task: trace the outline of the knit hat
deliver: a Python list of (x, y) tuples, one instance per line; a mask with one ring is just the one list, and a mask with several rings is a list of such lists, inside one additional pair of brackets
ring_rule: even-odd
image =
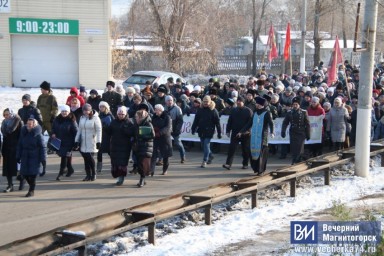
[(159, 104), (157, 104), (153, 107), (156, 109), (158, 109), (163, 112), (164, 110), (164, 109), (163, 105)]
[(114, 88), (115, 86), (115, 82), (111, 81), (107, 81), (106, 84), (106, 86), (110, 85), (111, 86)]
[(44, 81), (40, 84), (40, 88), (46, 90), (48, 90), (49, 92), (50, 88), (50, 83), (46, 81)]
[(315, 96), (316, 97), (313, 97), (311, 101), (314, 103), (319, 103), (320, 101), (320, 99), (319, 98)]
[(133, 86), (133, 87), (138, 94), (140, 91), (140, 86), (136, 84)]
[(99, 109), (101, 105), (102, 106), (103, 106), (107, 108), (108, 109), (110, 109), (110, 107), (108, 103), (104, 101), (101, 101), (99, 104)]
[(123, 106), (119, 106), (117, 112), (117, 114), (122, 114), (126, 115), (127, 113), (127, 107)]
[(85, 86), (80, 86), (80, 92), (85, 92), (86, 91)]
[(59, 107), (59, 111), (62, 112), (67, 111), (65, 112), (70, 112), (70, 107), (67, 105), (62, 105), (60, 106)]
[(97, 90), (93, 89), (90, 91), (90, 94), (95, 94), (97, 97), (98, 94)]
[(22, 96), (22, 100), (26, 100), (30, 102), (31, 102), (31, 96), (29, 94), (25, 94)]
[(187, 101), (188, 100), (188, 96), (186, 94), (182, 94), (180, 97), (181, 100)]
[(138, 108), (138, 110), (144, 110), (148, 112), (149, 110), (149, 106), (145, 103), (141, 103)]
[(132, 87), (127, 87), (126, 89), (126, 93), (135, 93), (136, 92), (134, 88)]
[(231, 94), (232, 97), (238, 97), (238, 92), (236, 91), (232, 91)]
[(92, 106), (89, 104), (88, 103), (84, 104), (84, 106), (82, 108), (83, 111), (92, 111)]
[(197, 103), (201, 104), (202, 102), (203, 101), (199, 98), (197, 98), (193, 101), (196, 103)]
[(237, 101), (244, 102), (245, 102), (245, 101), (244, 97), (240, 96), (237, 98)]
[(169, 101), (172, 100), (173, 102), (173, 97), (169, 95), (168, 94), (165, 98), (165, 101)]
[(300, 106), (301, 101), (299, 97), (294, 97), (292, 100), (292, 105), (294, 103), (298, 103)]
[(264, 106), (264, 105), (266, 101), (266, 99), (258, 96), (258, 97), (255, 98), (256, 104), (258, 104)]
[(159, 92), (166, 93), (167, 91), (165, 87), (161, 86), (159, 86), (157, 90), (157, 92)]

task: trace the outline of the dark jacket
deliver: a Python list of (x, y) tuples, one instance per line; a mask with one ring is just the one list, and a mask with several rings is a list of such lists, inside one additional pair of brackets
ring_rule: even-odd
[(215, 130), (215, 126), (217, 131), (217, 132), (221, 137), (221, 131), (220, 120), (218, 112), (215, 108), (215, 104), (212, 100), (209, 106), (210, 107), (203, 107), (199, 109), (195, 116), (192, 126), (192, 133), (193, 135), (196, 131), (197, 132), (200, 138), (212, 138), (214, 134)]
[(226, 128), (226, 133), (230, 133), (232, 130), (232, 136), (236, 136), (240, 131), (248, 122), (252, 121), (252, 117), (253, 115), (252, 110), (245, 106), (240, 108), (237, 107), (232, 109), (232, 111), (230, 115), (229, 116)]
[(34, 102), (31, 102), (30, 105), (26, 106), (24, 106), (18, 110), (18, 114), (23, 122), (26, 123), (31, 116), (38, 121), (39, 125), (42, 125), (42, 116), (40, 111), (36, 106)]
[(37, 126), (28, 131), (27, 126), (23, 126), (21, 130), (19, 143), (17, 149), (17, 158), (21, 160), (21, 164), (20, 173), (25, 176), (29, 176), (38, 175), (40, 170), (40, 164), (46, 160), (46, 147), (42, 133), (42, 129), (40, 125)]
[(116, 116), (118, 107), (123, 105), (123, 100), (121, 94), (120, 94), (115, 91), (108, 91), (102, 94), (102, 100), (108, 103), (110, 107), (110, 112), (111, 110), (112, 115)]
[(110, 140), (111, 138), (108, 132), (108, 128), (111, 124), (114, 119), (115, 119), (111, 112), (105, 113), (101, 112), (100, 111), (99, 116), (102, 126), (102, 138), (101, 147), (99, 150), (99, 152), (104, 153), (109, 153), (110, 149)]
[[(147, 158), (151, 158), (153, 153), (153, 139), (155, 135), (153, 127), (151, 122), (151, 118), (148, 116), (139, 124), (138, 125), (135, 121), (135, 127), (134, 132), (135, 130), (134, 151), (136, 156), (142, 158), (146, 157)], [(141, 127), (148, 127), (153, 131), (147, 136), (143, 136), (139, 134), (140, 128)]]
[(144, 104), (148, 106), (149, 110), (150, 111), (148, 111), (150, 115), (153, 115), (154, 111), (154, 110), (151, 104), (149, 104), (144, 98), (140, 104), (134, 104), (129, 108), (128, 113), (129, 118), (134, 118), (134, 117), (136, 113), (139, 109), (141, 104)]
[(61, 140), (61, 144), (60, 148), (57, 152), (57, 153), (60, 157), (64, 157), (67, 156), (67, 152), (71, 152), (73, 147), (74, 147), (75, 137), (78, 129), (78, 125), (77, 124), (76, 119), (73, 114), (70, 113), (67, 117), (64, 117), (60, 114), (56, 117), (53, 123), (52, 128), (52, 132), (56, 137), (57, 138)]
[(82, 109), (80, 106), (79, 108), (74, 111), (73, 112), (71, 108), (71, 112), (75, 117), (77, 124), (79, 124), (80, 119), (83, 114)]
[(2, 176), (17, 176), (17, 159), (16, 155), (18, 140), (19, 140), (21, 127), (23, 126), (23, 122), (18, 115), (14, 115), (13, 120), (8, 120), (11, 122), (7, 122), (4, 119), (1, 126), (1, 130), (3, 137), (2, 153), (3, 159), (3, 171)]
[(164, 110), (163, 112), (160, 116), (154, 115), (152, 120), (152, 124), (155, 132), (154, 147), (154, 154), (157, 155), (157, 150), (159, 150), (161, 154), (162, 157), (171, 157), (173, 152), (172, 145), (171, 133), (172, 131), (172, 122), (170, 117)]
[(123, 105), (127, 107), (127, 108), (131, 108), (134, 103), (133, 98), (133, 96), (130, 100), (126, 94), (123, 99)]
[(133, 120), (128, 118), (122, 120), (118, 119), (114, 119), (108, 127), (107, 132), (110, 138), (110, 150), (111, 164), (115, 166), (127, 166), (129, 159), (132, 147), (133, 139), (135, 130)]
[(282, 133), (285, 132), (288, 125), (291, 124), (289, 132), (290, 132), (290, 136), (295, 135), (293, 134), (304, 136), (304, 138), (310, 138), (310, 125), (308, 117), (307, 111), (300, 109), (296, 111), (292, 109), (290, 112), (288, 112), (283, 121), (282, 128)]
[(88, 97), (87, 102), (89, 104), (92, 106), (92, 109), (98, 112), (99, 112), (99, 104), (101, 101), (101, 97), (102, 96), (98, 95), (94, 98), (93, 98), (90, 96)]

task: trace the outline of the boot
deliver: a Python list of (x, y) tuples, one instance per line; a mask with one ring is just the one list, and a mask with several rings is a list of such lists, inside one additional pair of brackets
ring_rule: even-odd
[(66, 177), (70, 177), (74, 172), (74, 170), (72, 166), (68, 168), (68, 173), (67, 171)]
[(33, 190), (29, 190), (27, 194), (26, 193), (25, 197), (33, 197), (34, 195), (34, 191)]
[(97, 172), (101, 172), (102, 171), (103, 163), (101, 162), (97, 162), (97, 169), (96, 167), (97, 171)]
[(56, 178), (57, 181), (60, 181), (60, 177), (63, 176), (64, 170), (65, 169), (60, 169), (58, 176)]
[(215, 157), (211, 154), (209, 157), (208, 162), (207, 160), (207, 164), (211, 164), (214, 158)]
[(125, 177), (123, 176), (119, 176), (117, 181), (116, 184), (117, 186), (121, 186), (123, 184), (124, 180)]
[(90, 171), (88, 170), (86, 170), (86, 177), (82, 180), (85, 181), (90, 181), (91, 179)]
[(145, 178), (143, 177), (141, 177), (139, 183), (137, 185), (139, 188), (144, 186), (145, 184), (146, 186)]
[(9, 185), (7, 187), (3, 192), (6, 193), (13, 192), (14, 190), (13, 184)]
[(24, 177), (23, 179), (22, 177), (19, 184), (19, 189), (17, 190), (22, 191), (24, 189), (25, 181)]
[(167, 170), (169, 166), (169, 164), (165, 165), (164, 163), (163, 168), (163, 170), (162, 175), (166, 175), (167, 174)]
[(181, 162), (182, 164), (185, 163), (186, 159), (185, 156), (181, 158)]
[(135, 165), (131, 171), (128, 172), (132, 174), (137, 174), (138, 170), (138, 169)]
[(92, 174), (90, 178), (90, 181), (95, 181), (96, 179), (96, 175), (95, 170), (92, 170)]

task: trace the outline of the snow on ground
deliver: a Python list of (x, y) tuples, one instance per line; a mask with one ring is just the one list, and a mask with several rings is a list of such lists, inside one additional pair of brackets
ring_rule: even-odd
[[(299, 181), (296, 198), (289, 198), (289, 186), (283, 185), (281, 189), (273, 187), (259, 194), (259, 199), (259, 208), (250, 210), (250, 198), (245, 196), (237, 199), (232, 199), (214, 207), (213, 214), (214, 223), (210, 226), (203, 225), (203, 212), (194, 212), (186, 214), (156, 224), (156, 245), (146, 243), (147, 231), (143, 228), (114, 237), (108, 240), (91, 245), (88, 249), (91, 255), (156, 255), (160, 256), (185, 255), (223, 255), (223, 248), (229, 247), (237, 243), (245, 242), (252, 245), (253, 241), (269, 239), (268, 241), (264, 241), (267, 246), (267, 253), (260, 254), (256, 248), (252, 248), (253, 252), (243, 253), (241, 255), (264, 255), (298, 255), (289, 250), (290, 246), (289, 239), (289, 229), (290, 221), (305, 220), (310, 216), (322, 210), (331, 208), (335, 202), (342, 204), (355, 201), (362, 197), (383, 192), (384, 188), (384, 168), (375, 167), (370, 170), (370, 178), (365, 178), (350, 176), (355, 165), (349, 164), (333, 170), (332, 175), (331, 186), (324, 186), (323, 177), (318, 175), (304, 177)], [(277, 236), (282, 230), (286, 230), (286, 236)], [(236, 253), (230, 255), (240, 255)]]

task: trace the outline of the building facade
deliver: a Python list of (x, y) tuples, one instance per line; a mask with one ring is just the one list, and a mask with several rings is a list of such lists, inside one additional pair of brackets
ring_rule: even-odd
[(111, 12), (111, 0), (37, 0), (31, 1), (17, 0), (0, 1), (0, 14), (0, 86), (31, 87), (38, 87), (42, 81), (49, 81), (53, 88), (66, 88), (83, 85), (87, 88), (104, 88), (106, 80), (111, 79), (111, 55), (109, 23)]

